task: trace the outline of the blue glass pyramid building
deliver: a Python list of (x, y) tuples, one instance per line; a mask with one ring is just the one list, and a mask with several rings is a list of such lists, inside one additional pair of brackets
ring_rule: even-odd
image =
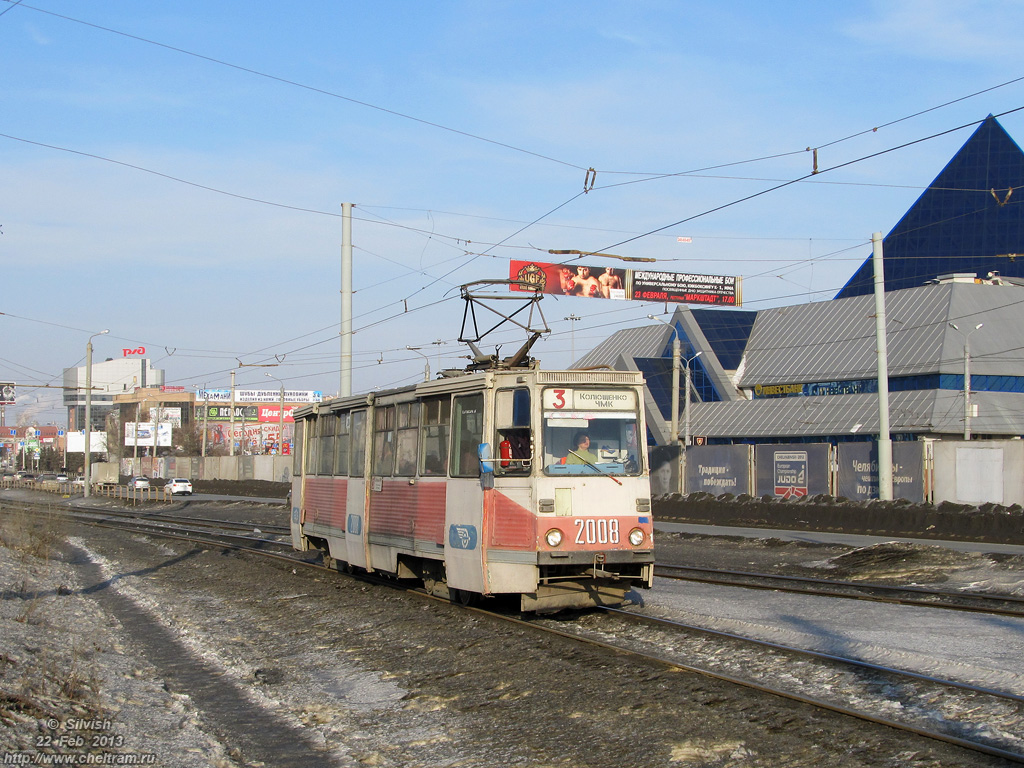
[[(1024, 153), (991, 114), (977, 129), (921, 196), (883, 240), (886, 292), (919, 286), (940, 275), (955, 273), (974, 273), (981, 279), (994, 272), (1006, 277), (1024, 278), (1024, 162)], [(873, 268), (870, 255), (834, 298), (845, 298), (873, 293)]]

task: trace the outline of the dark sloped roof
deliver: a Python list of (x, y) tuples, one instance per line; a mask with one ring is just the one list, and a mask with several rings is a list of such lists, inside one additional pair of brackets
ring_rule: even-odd
[(739, 367), (746, 344), (754, 325), (758, 313), (754, 311), (709, 309), (693, 309), (692, 314), (724, 370), (735, 370)]

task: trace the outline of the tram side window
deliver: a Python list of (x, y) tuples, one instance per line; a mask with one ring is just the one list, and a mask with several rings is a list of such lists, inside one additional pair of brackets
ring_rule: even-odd
[(420, 449), (420, 474), (426, 476), (443, 476), (447, 474), (451, 415), (451, 397), (426, 398), (422, 403), (422, 419)]
[(335, 438), (337, 418), (336, 414), (321, 414), (318, 419), (319, 431), (319, 445), (318, 449), (319, 461), (318, 475), (329, 475), (333, 473)]
[(483, 437), (483, 394), (455, 397), (453, 413), (453, 427), (451, 457), (452, 477), (477, 477), (480, 473), (478, 449)]
[(377, 476), (392, 476), (395, 462), (395, 406), (386, 406), (374, 410), (374, 424), (372, 470), (371, 474)]
[(397, 463), (395, 475), (409, 477), (416, 475), (417, 442), (420, 404), (417, 402), (399, 404), (396, 406), (397, 426), (396, 457)]
[(296, 420), (293, 431), (293, 465), (292, 472), (293, 476), (298, 477), (303, 475), (304, 441), (306, 422), (305, 420)]
[(336, 429), (336, 447), (334, 473), (336, 475), (347, 475), (349, 467), (349, 438), (351, 417), (349, 413), (343, 413), (338, 415), (338, 419)]
[(497, 455), (498, 461), (495, 468), (499, 474), (524, 474), (529, 472), (532, 461), (532, 437), (530, 415), (530, 394), (528, 389), (522, 388), (513, 390), (501, 390), (496, 393), (495, 404), (495, 416)]
[(351, 442), (349, 474), (352, 477), (363, 477), (365, 469), (366, 445), (366, 411), (359, 411), (351, 413), (350, 432), (350, 438)]

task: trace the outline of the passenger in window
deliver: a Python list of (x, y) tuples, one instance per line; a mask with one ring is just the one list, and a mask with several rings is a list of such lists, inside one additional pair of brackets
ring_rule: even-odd
[(425, 457), (424, 468), (424, 474), (431, 475), (442, 475), (446, 473), (445, 461), (435, 453), (430, 453)]
[(579, 432), (574, 436), (573, 441), (574, 448), (569, 453), (566, 459), (566, 464), (596, 464), (599, 460), (596, 454), (590, 451), (590, 435), (586, 432)]

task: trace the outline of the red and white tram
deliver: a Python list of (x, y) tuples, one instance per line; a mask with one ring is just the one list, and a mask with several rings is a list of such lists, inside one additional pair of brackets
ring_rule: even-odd
[(298, 550), (321, 549), (328, 562), (422, 581), (430, 592), (467, 603), (481, 596), (520, 594), (522, 611), (538, 611), (621, 603), (632, 588), (650, 588), (653, 580), (653, 525), (646, 452), (643, 381), (640, 373), (611, 371), (545, 371), (534, 366), (509, 370), (487, 370), (434, 380), (399, 389), (329, 400), (297, 411), (291, 519), (292, 543)]

